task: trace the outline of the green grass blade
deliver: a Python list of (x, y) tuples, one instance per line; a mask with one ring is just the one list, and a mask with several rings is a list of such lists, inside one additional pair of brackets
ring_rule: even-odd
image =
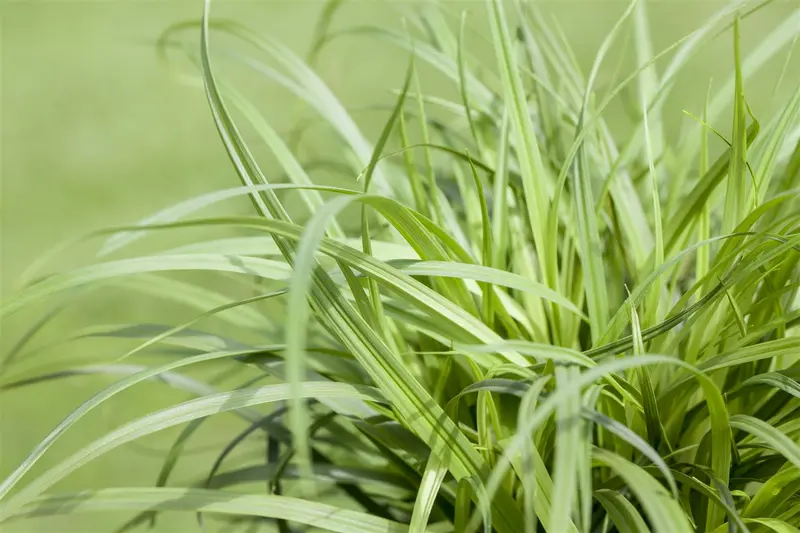
[(793, 525), (781, 520), (772, 518), (762, 518), (760, 519), (746, 519), (745, 522), (763, 526), (777, 533), (796, 533), (800, 532), (798, 528)]
[(580, 410), (580, 399), (579, 390), (573, 387), (574, 378), (575, 374), (566, 369), (556, 368), (557, 389), (571, 390), (572, 394), (565, 397), (564, 401), (560, 402), (556, 410), (556, 420), (557, 430), (553, 471), (553, 497), (550, 522), (548, 528), (554, 531), (566, 531), (569, 526), (577, 491), (578, 465), (577, 457), (580, 452), (581, 440), (584, 436), (583, 425), (578, 422)]
[(733, 31), (736, 76), (734, 87), (735, 94), (734, 103), (734, 112), (730, 170), (728, 179), (722, 231), (726, 233), (732, 232), (744, 214), (748, 183), (746, 173), (747, 152), (746, 125), (746, 113), (744, 95), (740, 47), (739, 22), (738, 16), (734, 22), (734, 33)]
[[(594, 207), (595, 203), (592, 190), (590, 166), (586, 141), (582, 141), (577, 152), (574, 165), (572, 185), (577, 231), (578, 249), (580, 254), (592, 341), (596, 342), (602, 335), (608, 323), (608, 294), (600, 235)], [(623, 23), (633, 11), (638, 0), (633, 0), (604, 40), (596, 56), (585, 90), (576, 135), (580, 135), (586, 127), (585, 121), (589, 110), (589, 104), (595, 80), (602, 62), (606, 54)], [(552, 209), (558, 209), (556, 204)]]
[[(654, 245), (654, 268), (658, 268), (664, 261), (664, 248), (662, 222), (661, 208), (661, 204), (659, 196), (659, 182), (654, 163), (654, 157), (648, 121), (648, 112), (645, 106), (643, 109), (643, 119), (645, 139), (645, 147), (649, 171), (652, 190), (652, 198), (655, 242)], [(658, 323), (658, 318), (659, 304), (663, 292), (659, 287), (655, 287), (650, 291), (650, 296), (647, 301), (647, 307), (645, 323), (649, 326)]]
[[(768, 36), (760, 41), (741, 62), (741, 78), (745, 80), (755, 75), (763, 66), (800, 33), (800, 9), (795, 9), (783, 18), (781, 23), (772, 28)], [(735, 97), (736, 74), (734, 73), (726, 82), (723, 90), (716, 93), (709, 106), (709, 120), (713, 123), (731, 102), (732, 97)], [(693, 158), (695, 146), (688, 152), (682, 152), (682, 156)]]
[[(17, 493), (0, 506), (0, 522), (17, 513), (21, 505), (26, 504), (72, 472), (94, 459), (126, 443), (167, 428), (214, 414), (288, 399), (291, 395), (290, 386), (286, 384), (276, 384), (213, 395), (186, 402), (151, 414), (129, 423), (109, 433), (68, 458), (57, 466), (50, 469)], [(323, 382), (306, 382), (301, 388), (302, 397), (353, 399), (376, 401), (384, 401), (382, 396), (375, 389), (367, 387), (357, 387), (343, 383)]]
[(650, 530), (644, 520), (633, 505), (623, 496), (618, 492), (606, 489), (595, 490), (594, 496), (608, 512), (611, 520), (618, 529), (620, 533), (649, 533)]
[(312, 45), (308, 53), (307, 60), (308, 65), (312, 66), (316, 64), (318, 58), (326, 43), (328, 33), (336, 13), (344, 4), (346, 0), (327, 0), (313, 31)]
[(664, 476), (674, 497), (677, 497), (678, 491), (677, 485), (664, 459), (646, 441), (625, 425), (615, 420), (593, 410), (587, 409), (583, 409), (581, 415), (596, 424), (601, 426), (624, 440), (639, 451), (657, 467)]
[(800, 446), (788, 436), (775, 427), (768, 423), (748, 415), (738, 414), (730, 417), (730, 424), (732, 428), (745, 431), (764, 441), (771, 448), (782, 455), (795, 466), (800, 468)]
[(18, 515), (32, 517), (61, 515), (67, 512), (72, 513), (145, 510), (200, 512), (233, 516), (253, 516), (285, 520), (339, 533), (403, 533), (408, 530), (405, 525), (370, 515), (325, 504), (283, 496), (238, 494), (208, 489), (138, 488), (124, 488), (82, 492), (74, 494), (46, 496), (33, 501), (20, 510)]
[(4, 300), (0, 306), (0, 315), (11, 314), (26, 306), (59, 292), (104, 280), (130, 275), (145, 273), (177, 271), (199, 271), (226, 272), (251, 275), (274, 280), (284, 280), (290, 278), (291, 270), (284, 262), (243, 256), (228, 256), (217, 254), (178, 254), (149, 256), (97, 264), (72, 271), (67, 273), (54, 275), (34, 284)]
[(762, 145), (753, 150), (759, 149), (758, 162), (755, 166), (755, 174), (757, 182), (758, 197), (755, 201), (757, 205), (763, 203), (772, 183), (772, 179), (775, 175), (775, 167), (782, 149), (789, 138), (791, 124), (797, 124), (800, 120), (800, 87), (798, 87), (778, 118), (777, 122)]
[[(661, 418), (658, 409), (658, 405), (650, 374), (647, 368), (643, 367), (637, 371), (639, 390), (642, 399), (643, 411), (648, 442), (652, 443), (656, 448), (660, 445), (664, 436), (662, 432), (661, 423)], [(633, 341), (633, 351), (634, 355), (640, 355), (644, 353), (644, 347), (639, 319), (636, 311), (635, 306), (631, 305), (631, 325)]]
[(415, 501), (410, 522), (408, 529), (408, 533), (424, 533), (428, 524), (429, 517), (442, 483), (447, 472), (447, 466), (435, 455), (431, 455), (426, 466)]
[[(247, 194), (252, 194), (272, 190), (310, 190), (348, 194), (356, 194), (357, 191), (343, 188), (312, 185), (282, 184), (262, 184), (239, 187), (211, 192), (176, 204), (160, 211), (139, 221), (138, 225), (143, 226), (166, 223), (183, 219), (192, 214), (221, 202)], [(144, 231), (138, 232), (123, 232), (115, 233), (106, 240), (98, 255), (102, 257), (118, 251), (146, 235)]]
[(635, 493), (648, 516), (656, 532), (671, 533), (694, 531), (680, 506), (658, 482), (641, 468), (606, 450), (594, 448), (594, 456), (596, 460), (612, 469), (623, 478), (630, 489)]
[(541, 277), (551, 289), (555, 289), (554, 282), (548, 275), (552, 259), (545, 255), (548, 248), (545, 241), (544, 226), (548, 210), (548, 196), (546, 192), (546, 184), (550, 179), (544, 165), (533, 125), (530, 116), (517, 61), (514, 55), (515, 48), (511, 39), (503, 5), (499, 0), (487, 0), (487, 8), (492, 31), (493, 43), (502, 75), (505, 97), (511, 110), (509, 114), (516, 143), (523, 184), (528, 222), (536, 248)]
[(492, 222), (493, 257), (490, 266), (503, 270), (506, 266), (506, 256), (509, 244), (508, 187), (508, 174), (507, 163), (509, 144), (509, 114), (507, 108), (504, 109), (497, 149), (497, 157), (496, 170), (493, 177), (492, 208), (493, 217)]

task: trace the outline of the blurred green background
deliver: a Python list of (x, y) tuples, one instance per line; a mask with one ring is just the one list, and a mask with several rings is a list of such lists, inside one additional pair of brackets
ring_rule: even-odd
[[(2, 295), (12, 292), (21, 274), (36, 258), (64, 241), (108, 225), (129, 224), (161, 208), (202, 193), (239, 184), (218, 141), (202, 90), (176, 81), (156, 56), (155, 41), (170, 24), (200, 16), (202, 2), (181, 0), (5, 1), (0, 6), (0, 110), (2, 173)], [(320, 56), (319, 73), (372, 138), (388, 113), (365, 110), (372, 104), (390, 103), (404, 73), (407, 53), (387, 43), (363, 36), (339, 38)], [(109, 382), (109, 377), (81, 377), (4, 392), (0, 397), (0, 476), (6, 476), (42, 437), (83, 400)], [(173, 322), (194, 316), (191, 310), (109, 287), (74, 302), (30, 344), (44, 345), (92, 323)], [(254, 30), (281, 41), (300, 55), (307, 53), (323, 2), (314, 0), (221, 0), (214, 3), (213, 15), (238, 20)], [(173, 431), (118, 450), (78, 471), (57, 489), (72, 490), (89, 487), (152, 485), (161, 464), (160, 459), (177, 433)], [(33, 472), (39, 472), (104, 432), (140, 414), (186, 399), (187, 395), (154, 383), (142, 384), (105, 405), (66, 435)], [(682, 74), (665, 110), (667, 133), (672, 137), (690, 119), (681, 113), (682, 108), (699, 115), (710, 77), (720, 88), (732, 70), (731, 38), (727, 32), (702, 51)], [(539, 1), (542, 10), (559, 21), (586, 73), (602, 39), (627, 4), (617, 0)], [(310, 112), (274, 83), (235, 67), (218, 54), (216, 69), (248, 94), (278, 131), (287, 132)], [(661, 49), (698, 26), (725, 3), (703, 0), (648, 2), (655, 50)], [(800, 53), (790, 57), (785, 81), (774, 90), (790, 48), (786, 47), (745, 83), (748, 101), (763, 123), (800, 80)], [(243, 425), (225, 414), (203, 429), (173, 478), (178, 482), (190, 482), (204, 476), (215, 453)], [(334, 20), (334, 28), (376, 23), (399, 27), (403, 10), (423, 4), (360, 0), (346, 3)], [(112, 531), (120, 516), (71, 516), (0, 526), (4, 533), (55, 531), (59, 533)], [(743, 23), (743, 53), (752, 49), (799, 5), (800, 1), (775, 1)], [(48, 362), (81, 354), (110, 362), (124, 351), (122, 345), (94, 340), (68, 343), (48, 352)], [(454, 16), (464, 7), (471, 11), (470, 49), (490, 62), (494, 54), (485, 39), (483, 5), (479, 2), (442, 2)], [(7, 351), (47, 308), (43, 306), (3, 323), (2, 348)], [(71, 247), (45, 268), (48, 272), (90, 263), (97, 248), (95, 244)], [(339, 149), (326, 128), (316, 127), (302, 149), (305, 158)], [(157, 531), (196, 531), (193, 516), (172, 516), (158, 521)], [(453, 94), (441, 76), (423, 69), (425, 89)], [(607, 116), (615, 131), (624, 132), (628, 121), (621, 105), (615, 105)], [(263, 455), (263, 444), (254, 438), (230, 464)], [(255, 149), (268, 176), (280, 172), (263, 147)], [(156, 250), (173, 238), (157, 234), (138, 250)], [(248, 213), (248, 202), (231, 202), (220, 208), (229, 212)], [(716, 125), (727, 135), (731, 125), (727, 116)], [(234, 386), (243, 380), (231, 375), (219, 387)], [(633, 67), (633, 53), (628, 50), (625, 73)], [(328, 181), (332, 176), (312, 173), (312, 178)], [(618, 45), (607, 64), (613, 65), (620, 50)]]

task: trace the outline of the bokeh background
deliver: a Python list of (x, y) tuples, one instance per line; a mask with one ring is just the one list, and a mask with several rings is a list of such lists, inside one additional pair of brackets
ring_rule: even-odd
[[(4, 0), (0, 5), (0, 80), (2, 295), (13, 292), (23, 272), (39, 257), (60, 244), (95, 229), (134, 222), (155, 211), (201, 193), (239, 185), (215, 132), (202, 89), (177, 81), (174, 71), (191, 72), (186, 63), (176, 60), (169, 69), (157, 56), (155, 43), (164, 30), (174, 23), (199, 17), (203, 4), (198, 0)], [(395, 46), (365, 35), (338, 38), (320, 55), (317, 70), (372, 138), (388, 114), (375, 104), (390, 104), (404, 74), (408, 54)], [(84, 376), (0, 393), (0, 477), (4, 477), (51, 428), (88, 396), (110, 382), (108, 377)], [(194, 316), (195, 310), (106, 285), (73, 301), (31, 341), (31, 347), (49, 345), (88, 325), (139, 322), (175, 322)], [(306, 55), (324, 2), (316, 0), (216, 0), (212, 15), (240, 21), (255, 31), (282, 41), (298, 54)], [(109, 454), (72, 475), (59, 489), (152, 484), (176, 432), (167, 432)], [(184, 399), (188, 395), (148, 382), (114, 399), (67, 434), (33, 472), (39, 472), (121, 422)], [(664, 111), (667, 140), (673, 139), (688, 119), (683, 108), (699, 115), (710, 78), (720, 87), (732, 72), (732, 39), (728, 32), (706, 47), (681, 75)], [(586, 73), (598, 46), (627, 4), (618, 0), (544, 0), (537, 4), (561, 25)], [(287, 135), (298, 122), (314, 115), (283, 89), (217, 55), (217, 71), (251, 97), (274, 127)], [(747, 100), (764, 123), (800, 81), (800, 51), (787, 46), (746, 82)], [(698, 26), (725, 3), (706, 0), (661, 0), (647, 3), (656, 51), (665, 47)], [(205, 426), (178, 465), (175, 482), (187, 482), (203, 477), (216, 451), (242, 426), (240, 421), (224, 415)], [(375, 23), (401, 28), (403, 10), (419, 8), (424, 2), (348, 1), (333, 21), (334, 29)], [(117, 515), (86, 515), (0, 526), (4, 533), (88, 533), (112, 531), (122, 518)], [(742, 50), (745, 55), (800, 5), (796, 0), (776, 0), (742, 24)], [(443, 2), (456, 29), (460, 9), (470, 9), (469, 49), (491, 69), (493, 52), (486, 39), (484, 7), (481, 2)], [(51, 345), (43, 365), (78, 356), (111, 362), (127, 346), (95, 339)], [(301, 147), (304, 161), (337, 153), (341, 146), (325, 126), (315, 125)], [(47, 273), (93, 262), (99, 241), (70, 247), (44, 268)], [(3, 323), (1, 347), (6, 352), (48, 308), (43, 306)], [(179, 236), (155, 235), (133, 251), (158, 250), (176, 242), (207, 235), (183, 233)], [(158, 521), (156, 531), (197, 531), (192, 516), (170, 516)], [(454, 90), (441, 76), (421, 66), (425, 90), (452, 95)], [(624, 133), (629, 121), (622, 104), (616, 103), (606, 115), (615, 132)], [(263, 443), (252, 440), (230, 463), (263, 455)], [(268, 177), (280, 172), (264, 147), (254, 145)], [(352, 179), (313, 170), (312, 179), (352, 185)], [(248, 202), (228, 202), (217, 212), (248, 213)], [(240, 376), (222, 375), (218, 388), (240, 385)], [(731, 131), (729, 113), (715, 124), (725, 135)], [(633, 51), (624, 51), (624, 73), (634, 67)], [(618, 43), (606, 64), (613, 66), (623, 49)], [(229, 281), (209, 276), (205, 283), (227, 287)], [(780, 87), (775, 85), (788, 57), (786, 76)], [(192, 31), (185, 42), (196, 45), (199, 36)], [(610, 67), (605, 69), (599, 84), (608, 83)]]

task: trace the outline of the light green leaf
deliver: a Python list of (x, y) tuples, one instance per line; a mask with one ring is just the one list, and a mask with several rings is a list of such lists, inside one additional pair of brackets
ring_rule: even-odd
[(408, 529), (408, 533), (424, 533), (426, 529), (431, 511), (447, 471), (445, 463), (438, 458), (438, 456), (432, 454), (429, 458), (418, 490), (412, 513), (410, 524)]
[(788, 436), (770, 424), (751, 416), (743, 414), (738, 414), (730, 417), (730, 424), (732, 428), (739, 429), (751, 434), (764, 442), (771, 448), (782, 455), (795, 466), (800, 468), (800, 446)]
[[(56, 466), (48, 470), (13, 496), (0, 506), (0, 522), (19, 512), (21, 507), (31, 502), (56, 483), (92, 460), (126, 443), (150, 434), (194, 420), (219, 413), (288, 399), (291, 393), (289, 384), (276, 384), (221, 393), (196, 399), (152, 413), (118, 428), (80, 450)], [(306, 382), (301, 385), (299, 393), (306, 398), (332, 398), (357, 399), (381, 402), (385, 401), (380, 393), (373, 388), (330, 382)], [(48, 445), (88, 409), (84, 409), (77, 417), (73, 416), (69, 424), (63, 424), (60, 432), (54, 434)], [(29, 459), (23, 466), (28, 467), (20, 470), (20, 476), (34, 463)], [(129, 380), (143, 379), (139, 374)], [(38, 458), (43, 451), (31, 457)], [(13, 486), (5, 482), (9, 489)]]
[(5, 299), (0, 306), (0, 315), (11, 314), (26, 306), (46, 298), (58, 292), (83, 286), (87, 284), (123, 276), (144, 273), (178, 271), (199, 271), (228, 272), (240, 274), (253, 275), (267, 279), (278, 280), (287, 280), (291, 274), (291, 269), (285, 262), (242, 256), (207, 253), (205, 254), (184, 254), (148, 256), (101, 263), (77, 269), (67, 273), (53, 275), (20, 291)]
[(597, 461), (613, 470), (623, 478), (630, 489), (636, 495), (649, 518), (656, 532), (669, 533), (687, 533), (694, 531), (677, 501), (673, 499), (663, 486), (658, 483), (654, 478), (640, 467), (607, 450), (594, 448), (594, 456)]
[(649, 533), (649, 529), (644, 521), (634, 506), (623, 496), (615, 491), (604, 489), (595, 491), (594, 496), (607, 511), (612, 521), (620, 533)]
[(79, 492), (75, 494), (47, 496), (32, 501), (18, 511), (17, 516), (52, 516), (70, 513), (148, 510), (171, 511), (186, 511), (238, 516), (253, 516), (285, 520), (339, 533), (404, 533), (408, 530), (405, 525), (370, 515), (317, 502), (277, 495), (249, 495), (204, 489), (145, 488), (126, 488)]

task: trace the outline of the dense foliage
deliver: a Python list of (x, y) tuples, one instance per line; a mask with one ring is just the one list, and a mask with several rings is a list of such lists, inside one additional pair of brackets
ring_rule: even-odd
[[(139, 511), (124, 528), (142, 527), (161, 510), (197, 511), (201, 526), (221, 521), (285, 532), (314, 528), (349, 533), (421, 531), (574, 532), (797, 531), (800, 526), (800, 261), (800, 86), (765, 124), (750, 114), (743, 81), (800, 34), (800, 9), (773, 30), (761, 45), (742, 58), (738, 38), (755, 6), (732, 5), (653, 58), (644, 3), (632, 2), (602, 44), (588, 77), (581, 72), (561, 34), (528, 4), (488, 0), (480, 16), (487, 19), (497, 63), (480, 67), (465, 48), (465, 24), (430, 6), (407, 15), (405, 31), (370, 27), (344, 31), (405, 46), (414, 58), (380, 136), (372, 144), (314, 70), (283, 46), (236, 24), (210, 19), (208, 3), (201, 23), (177, 25), (158, 43), (162, 52), (182, 50), (198, 65), (218, 132), (242, 186), (199, 197), (158, 213), (136, 226), (107, 230), (101, 256), (116, 254), (148, 234), (190, 228), (233, 227), (238, 237), (203, 241), (154, 255), (106, 260), (77, 270), (36, 278), (1, 304), (6, 315), (62, 293), (132, 274), (194, 270), (237, 275), (257, 291), (244, 301), (226, 297), (199, 283), (171, 280), (148, 288), (204, 310), (194, 321), (153, 330), (146, 342), (122, 355), (132, 360), (161, 351), (166, 358), (119, 380), (76, 409), (0, 486), (0, 520), (99, 510)], [(345, 146), (342, 162), (351, 172), (341, 187), (315, 186), (289, 139), (281, 138), (242, 93), (214, 76), (208, 38), (230, 34), (261, 51), (264, 59), (233, 55), (285, 87), (319, 114)], [(60, 436), (90, 411), (129, 387), (156, 378), (199, 396), (125, 424), (31, 480), (26, 474)], [(154, 488), (109, 488), (72, 495), (48, 490), (84, 464), (128, 442), (177, 425), (183, 428)], [(698, 117), (690, 117), (678, 138), (664, 134), (663, 103), (681, 69), (703, 45), (717, 38), (730, 39), (736, 58), (730, 82), (697, 97)], [(240, 416), (246, 425), (191, 487), (168, 487), (171, 470), (203, 421), (223, 411)], [(240, 389), (216, 392), (179, 374), (188, 365), (245, 366), (252, 381)], [(12, 370), (25, 357), (24, 340), (7, 357), (5, 389), (53, 378), (112, 369), (75, 363), (44, 376)], [(614, 41), (626, 37), (635, 46), (638, 68), (597, 88), (597, 76)], [(224, 461), (243, 441), (266, 434), (267, 453), (259, 462), (231, 470)], [(453, 81), (455, 100), (424, 94), (416, 70), (425, 63)], [(625, 139), (613, 134), (603, 114), (622, 94), (634, 111), (634, 125)], [(254, 215), (192, 219), (196, 213), (228, 198), (250, 197)], [(267, 144), (282, 170), (260, 168), (239, 131), (246, 124)], [(337, 35), (326, 30), (340, 1), (326, 7), (312, 56)], [(183, 45), (178, 35), (200, 28), (200, 50)], [(731, 134), (711, 128), (728, 108), (733, 114)], [(283, 199), (289, 193), (301, 198), (305, 208), (290, 215)], [(133, 325), (101, 327), (103, 336), (128, 336)], [(215, 319), (225, 324), (226, 337), (201, 329)]]

